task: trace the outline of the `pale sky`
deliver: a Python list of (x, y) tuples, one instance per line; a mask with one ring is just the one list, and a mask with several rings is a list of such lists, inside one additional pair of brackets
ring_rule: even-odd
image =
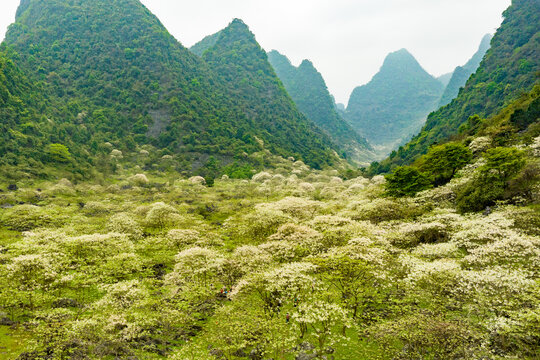
[[(191, 46), (205, 36), (221, 30), (234, 18), (241, 18), (252, 29), (263, 48), (268, 51), (275, 49), (287, 55), (296, 66), (304, 59), (310, 59), (323, 75), (331, 92), (339, 102), (347, 104), (350, 94), (355, 87), (367, 83), (378, 70), (388, 53), (406, 47), (427, 71), (436, 76), (452, 71), (456, 66), (464, 64), (476, 51), (484, 34), (495, 32), (502, 20), (501, 14), (510, 4), (512, 0), (194, 0), (141, 0), (151, 11), (157, 15), (170, 32), (185, 46)], [(8, 25), (14, 21), (15, 12), (20, 0), (0, 0), (0, 37), (3, 37)]]

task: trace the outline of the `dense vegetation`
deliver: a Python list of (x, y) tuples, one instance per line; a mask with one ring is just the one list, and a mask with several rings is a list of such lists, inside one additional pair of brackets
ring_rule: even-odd
[[(201, 177), (184, 180), (174, 172), (137, 173), (128, 169), (128, 159), (119, 160), (125, 169), (105, 181), (74, 184), (65, 179), (55, 182), (27, 182), (0, 194), (0, 320), (0, 353), (8, 359), (71, 359), (285, 359), (536, 359), (540, 355), (538, 322), (540, 305), (538, 275), (540, 251), (538, 178), (530, 188), (532, 199), (515, 205), (499, 203), (484, 214), (458, 214), (460, 186), (482, 176), (500, 147), (481, 148), (471, 144), (475, 164), (456, 171), (457, 180), (408, 198), (384, 197), (385, 179), (381, 176), (343, 181), (336, 171), (315, 172), (300, 162), (269, 157), (276, 171), (257, 173), (251, 181), (222, 178), (208, 188)], [(540, 136), (506, 150), (539, 160)]]
[(394, 53), (389, 54), (380, 70), (367, 85), (356, 88), (351, 95), (347, 109), (346, 118), (355, 129), (373, 144), (381, 146), (386, 154), (408, 140), (420, 130), (428, 114), (436, 108), (443, 91), (443, 85), (424, 70), (412, 55), (407, 50), (403, 49)]
[[(321, 167), (336, 160), (318, 129), (306, 125), (306, 120), (298, 116), (294, 106), (286, 107), (278, 118), (270, 109), (257, 108), (258, 121), (254, 121), (248, 110), (256, 111), (247, 98), (229, 96), (230, 86), (204, 62), (179, 44), (138, 0), (103, 1), (52, 0), (42, 1), (30, 0), (21, 2), (16, 21), (10, 28), (2, 45), (31, 83), (35, 85), (25, 96), (32, 99), (44, 97), (43, 101), (34, 101), (36, 116), (31, 116), (17, 128), (10, 128), (17, 133), (3, 132), (3, 144), (21, 133), (41, 151), (52, 142), (67, 146), (76, 161), (72, 162), (80, 174), (89, 174), (88, 167), (99, 168), (101, 172), (107, 172), (107, 166), (102, 166), (114, 148), (137, 161), (142, 150), (151, 155), (138, 161), (143, 166), (152, 166), (166, 155), (177, 170), (189, 173), (201, 171), (209, 174), (209, 155), (213, 155), (218, 168), (235, 161), (246, 162), (245, 156), (261, 150), (261, 141), (274, 153), (302, 158), (315, 167)], [(21, 151), (8, 158), (2, 156), (2, 165), (14, 167), (25, 166), (36, 168), (27, 151)], [(274, 123), (272, 137), (268, 133), (267, 123)], [(31, 127), (35, 127), (37, 135), (32, 134)], [(44, 161), (36, 157), (39, 166)], [(20, 171), (16, 176), (25, 177)]]
[(283, 84), (300, 111), (317, 125), (343, 150), (346, 157), (360, 164), (373, 161), (376, 157), (370, 145), (341, 117), (336, 108), (334, 100), (328, 90), (322, 75), (317, 71), (312, 62), (305, 60), (297, 67), (293, 66), (287, 57), (274, 50), (268, 53), (269, 60)]
[(510, 8), (505, 11), (504, 15), (505, 19), (493, 38), (490, 49), (481, 63), (477, 71), (468, 81), (466, 85), (459, 93), (458, 97), (448, 105), (431, 114), (421, 132), (410, 141), (407, 145), (392, 153), (388, 160), (383, 162), (382, 170), (387, 171), (396, 166), (410, 163), (427, 152), (431, 144), (444, 142), (457, 133), (460, 126), (466, 123), (471, 116), (477, 115), (483, 118), (494, 115), (525, 92), (529, 92), (537, 81), (540, 68), (540, 1), (514, 0)]
[(458, 95), (459, 91), (466, 83), (470, 76), (476, 72), (483, 58), (490, 47), (490, 43), (493, 35), (487, 34), (482, 40), (478, 50), (473, 56), (465, 65), (457, 67), (454, 71), (446, 86), (445, 90), (440, 101), (439, 108), (448, 104)]

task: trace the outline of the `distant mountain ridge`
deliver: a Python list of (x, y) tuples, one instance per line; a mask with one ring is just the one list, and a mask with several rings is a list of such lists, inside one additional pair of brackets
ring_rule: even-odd
[(329, 92), (322, 76), (316, 69), (311, 61), (305, 60), (297, 67), (293, 66), (288, 58), (274, 50), (268, 53), (269, 60), (286, 89), (300, 110), (304, 114), (324, 131), (345, 153), (346, 157), (358, 163), (368, 163), (376, 157), (367, 141), (363, 138), (340, 116), (336, 107), (334, 99)]
[(414, 57), (405, 48), (388, 55), (379, 71), (368, 84), (356, 88), (351, 95), (346, 111), (346, 119), (358, 132), (372, 143), (390, 150), (409, 139), (421, 128), (427, 115), (436, 108), (444, 88), (442, 83), (425, 71)]
[(483, 38), (478, 50), (473, 56), (465, 65), (457, 67), (452, 74), (452, 76), (449, 81), (439, 103), (439, 108), (448, 104), (458, 95), (460, 88), (464, 86), (469, 78), (478, 68), (483, 58), (490, 47), (490, 44), (493, 37), (491, 34), (486, 34)]

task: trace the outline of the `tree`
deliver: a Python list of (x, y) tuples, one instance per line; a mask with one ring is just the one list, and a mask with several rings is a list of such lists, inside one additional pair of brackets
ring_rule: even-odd
[(457, 171), (462, 168), (471, 161), (473, 154), (465, 145), (458, 143), (448, 143), (432, 147), (429, 151), (423, 158), (423, 163), (420, 168), (425, 172), (430, 174), (433, 179), (434, 185), (443, 185), (452, 179)]
[(395, 197), (412, 196), (421, 191), (430, 188), (431, 182), (427, 176), (414, 167), (408, 166), (403, 166), (395, 169), (393, 173), (386, 176), (387, 183), (386, 184), (386, 194)]
[(357, 318), (359, 310), (366, 305), (366, 303), (372, 299), (377, 292), (375, 286), (376, 280), (372, 272), (371, 266), (362, 260), (354, 259), (344, 256), (336, 256), (329, 258), (312, 259), (312, 262), (317, 265), (326, 281), (340, 293), (341, 300), (344, 306), (352, 311), (353, 320)]
[(526, 162), (524, 152), (514, 148), (498, 147), (487, 151), (485, 156), (486, 164), (480, 168), (480, 175), (487, 180), (494, 180), (500, 183), (503, 183), (509, 180), (514, 176), (522, 169)]
[(458, 192), (456, 201), (458, 210), (462, 212), (480, 211), (493, 204), (498, 200), (503, 199), (505, 192), (509, 186), (509, 182), (519, 173), (526, 163), (524, 152), (514, 148), (498, 147), (500, 148), (489, 149), (484, 156), (486, 163), (478, 169), (478, 173), (476, 177), (468, 183)]
[(336, 334), (331, 331), (337, 326), (341, 326), (345, 329), (353, 326), (347, 311), (338, 305), (318, 300), (314, 301), (301, 303), (299, 306), (298, 312), (293, 314), (292, 318), (298, 325), (301, 331), (300, 338), (304, 337), (309, 329), (313, 330), (313, 335), (317, 340), (320, 353), (325, 350), (325, 346), (339, 340), (345, 336), (345, 334)]
[(68, 148), (64, 145), (60, 144), (51, 144), (47, 146), (46, 151), (52, 161), (56, 162), (65, 163), (69, 162), (71, 159), (71, 155)]

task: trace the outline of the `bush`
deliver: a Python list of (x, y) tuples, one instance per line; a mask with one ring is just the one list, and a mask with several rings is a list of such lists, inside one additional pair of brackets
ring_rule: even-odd
[(1, 223), (9, 229), (16, 231), (28, 231), (39, 227), (43, 227), (51, 224), (53, 220), (42, 208), (32, 205), (19, 205), (5, 211), (5, 212), (1, 219)]

